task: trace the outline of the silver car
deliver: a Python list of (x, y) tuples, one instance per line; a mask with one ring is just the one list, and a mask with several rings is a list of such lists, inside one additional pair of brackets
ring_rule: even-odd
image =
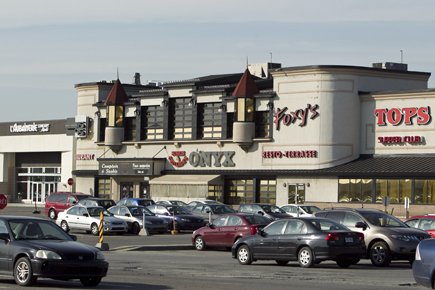
[(142, 206), (131, 206), (115, 205), (107, 210), (114, 215), (114, 216), (127, 222), (128, 226), (129, 232), (134, 234), (138, 234), (143, 227), (143, 215), (145, 212), (145, 225), (146, 229), (150, 232), (166, 233), (168, 230), (168, 223), (163, 219), (158, 217), (148, 209)]
[(83, 230), (91, 233), (94, 235), (99, 235), (100, 213), (103, 213), (103, 233), (126, 233), (128, 229), (127, 223), (121, 219), (115, 217), (102, 207), (86, 207), (79, 205), (75, 205), (67, 210), (59, 213), (56, 222), (65, 232), (69, 232), (71, 230)]

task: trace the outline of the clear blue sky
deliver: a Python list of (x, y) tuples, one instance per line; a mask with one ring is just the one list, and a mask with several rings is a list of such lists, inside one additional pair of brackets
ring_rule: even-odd
[[(403, 50), (403, 60), (411, 71), (435, 72), (435, 1), (431, 0), (306, 0), (302, 1), (286, 0), (255, 1), (235, 0), (208, 1), (204, 0), (166, 1), (122, 0), (77, 0), (71, 1), (49, 0), (0, 0), (0, 97), (2, 101), (0, 108), (0, 122), (60, 119), (74, 116), (76, 112), (76, 93), (73, 85), (80, 83), (115, 79), (118, 67), (122, 83), (132, 83), (134, 72), (141, 72), (143, 84), (148, 80), (177, 80), (213, 74), (243, 72), (248, 56), (250, 64), (269, 61), (271, 51), (273, 61), (281, 63), (285, 67), (304, 65), (347, 65), (370, 66), (373, 62), (400, 61)], [(434, 75), (428, 86), (435, 87)]]

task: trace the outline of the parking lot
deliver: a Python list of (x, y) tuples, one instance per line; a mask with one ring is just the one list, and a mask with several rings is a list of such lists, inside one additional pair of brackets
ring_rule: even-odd
[[(191, 245), (189, 232), (176, 235), (169, 234), (146, 236), (124, 235), (105, 235), (105, 241), (109, 244), (110, 250), (104, 253), (110, 264), (108, 276), (104, 278), (98, 289), (105, 289), (255, 289), (322, 289), (425, 289), (415, 283), (408, 261), (394, 261), (390, 267), (373, 267), (369, 260), (362, 260), (359, 264), (343, 270), (337, 266), (335, 262), (323, 262), (313, 268), (305, 269), (300, 267), (296, 262), (292, 262), (285, 266), (279, 266), (273, 261), (266, 261), (256, 262), (249, 266), (242, 266), (236, 260), (231, 258), (231, 253), (223, 249), (200, 251), (195, 251)], [(63, 289), (72, 289), (83, 288), (79, 282), (69, 282), (40, 279), (34, 288)], [(29, 208), (11, 206), (1, 213), (5, 214), (34, 215)], [(94, 246), (98, 241), (98, 237), (74, 231), (80, 241)], [(0, 289), (21, 289), (10, 279), (0, 279)], [(42, 213), (38, 215), (45, 217)]]

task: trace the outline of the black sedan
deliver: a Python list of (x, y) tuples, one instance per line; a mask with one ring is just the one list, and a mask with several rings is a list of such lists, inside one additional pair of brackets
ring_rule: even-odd
[(285, 265), (290, 261), (298, 261), (300, 266), (305, 267), (310, 267), (325, 260), (335, 260), (339, 266), (345, 268), (356, 263), (365, 255), (366, 249), (364, 241), (364, 237), (362, 233), (354, 232), (339, 224), (327, 219), (311, 217), (304, 218), (294, 218), (277, 220), (258, 232), (257, 235), (242, 238), (236, 241), (232, 248), (232, 257), (237, 259), (240, 264), (247, 265), (257, 260), (274, 260), (280, 265)]
[(186, 208), (181, 206), (165, 205), (151, 205), (146, 207), (157, 216), (163, 218), (168, 222), (169, 230), (183, 231), (181, 230), (193, 231), (201, 227), (205, 226), (206, 223), (202, 217), (193, 214)]
[(43, 277), (61, 280), (79, 279), (84, 286), (97, 286), (108, 271), (108, 264), (100, 250), (94, 247), (77, 242), (75, 237), (69, 235), (53, 222), (48, 220), (28, 217), (0, 216), (0, 240), (4, 241), (0, 243), (0, 273), (6, 275), (13, 275), (16, 283), (21, 286), (29, 286), (36, 282), (38, 277)]
[(415, 260), (412, 265), (413, 270), (413, 274), (415, 281), (419, 284), (429, 288), (434, 288), (435, 278), (435, 239), (426, 239), (421, 241), (418, 245), (416, 249)]

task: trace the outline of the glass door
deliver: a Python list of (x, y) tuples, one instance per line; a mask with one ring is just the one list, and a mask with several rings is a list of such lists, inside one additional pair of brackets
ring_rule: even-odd
[(305, 185), (303, 184), (288, 184), (288, 203), (291, 204), (299, 204), (304, 203), (305, 199)]

